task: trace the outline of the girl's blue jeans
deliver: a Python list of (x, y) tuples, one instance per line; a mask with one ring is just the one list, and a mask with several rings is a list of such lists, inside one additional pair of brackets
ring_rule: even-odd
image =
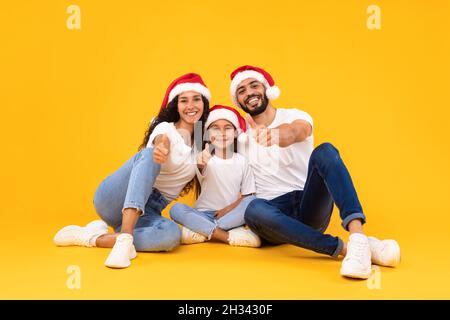
[(244, 215), (247, 207), (251, 201), (256, 198), (253, 196), (247, 196), (241, 200), (237, 207), (232, 210), (222, 217), (217, 220), (214, 216), (217, 211), (200, 211), (181, 203), (177, 203), (173, 205), (170, 211), (170, 215), (173, 220), (193, 231), (201, 234), (210, 239), (213, 232), (217, 227), (226, 231), (241, 226), (245, 224)]

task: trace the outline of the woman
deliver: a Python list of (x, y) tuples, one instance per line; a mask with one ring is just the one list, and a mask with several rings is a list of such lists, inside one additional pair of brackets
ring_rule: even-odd
[[(112, 248), (105, 265), (112, 268), (125, 268), (131, 265), (130, 260), (136, 257), (136, 251), (169, 251), (180, 245), (181, 233), (176, 223), (161, 216), (162, 210), (174, 199), (192, 189), (195, 177), (195, 159), (193, 151), (193, 143), (194, 127), (197, 122), (205, 123), (209, 113), (210, 93), (199, 74), (189, 73), (174, 80), (168, 88), (159, 114), (151, 123), (138, 152), (115, 172), (102, 181), (95, 193), (93, 203), (98, 214), (102, 220), (93, 221), (84, 227), (70, 225), (63, 228), (54, 237), (55, 244), (59, 246), (69, 246), (74, 245), (90, 247), (94, 246)], [(108, 233), (108, 225), (114, 229), (115, 233)]]

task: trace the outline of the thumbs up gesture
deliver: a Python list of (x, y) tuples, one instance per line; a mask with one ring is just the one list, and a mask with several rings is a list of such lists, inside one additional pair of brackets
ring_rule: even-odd
[(246, 119), (249, 124), (252, 135), (256, 142), (261, 145), (267, 147), (277, 143), (278, 139), (277, 140), (276, 130), (268, 128), (264, 125), (260, 125), (256, 124), (252, 117), (250, 115), (246, 115)]
[(166, 162), (168, 158), (170, 150), (170, 141), (166, 133), (162, 135), (157, 137), (155, 141), (153, 153), (153, 158), (155, 163), (162, 164)]
[(205, 149), (197, 155), (197, 162), (199, 169), (203, 169), (206, 168), (208, 162), (211, 158), (212, 156), (210, 152), (209, 151), (209, 145), (207, 142), (205, 145)]

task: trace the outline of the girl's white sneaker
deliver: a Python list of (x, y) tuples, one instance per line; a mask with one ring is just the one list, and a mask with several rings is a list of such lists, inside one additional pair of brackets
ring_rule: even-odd
[(239, 228), (235, 228), (228, 231), (229, 235), (228, 241), (230, 245), (234, 246), (253, 247), (260, 247), (261, 243), (260, 237), (253, 232), (249, 229), (247, 229), (244, 227), (237, 227)]
[(207, 239), (208, 238), (199, 233), (193, 231), (183, 226), (182, 229), (181, 243), (184, 244), (193, 244), (205, 242)]

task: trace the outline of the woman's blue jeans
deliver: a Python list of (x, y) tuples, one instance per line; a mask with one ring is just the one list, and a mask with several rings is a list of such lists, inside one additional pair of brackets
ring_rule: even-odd
[(173, 221), (162, 216), (161, 212), (168, 205), (168, 201), (153, 185), (160, 171), (160, 165), (153, 162), (153, 148), (145, 148), (140, 151), (131, 158), (116, 171), (112, 174), (105, 178), (97, 189), (94, 196), (93, 202), (98, 215), (110, 226), (117, 232), (120, 232), (122, 221), (122, 211), (126, 208), (135, 208), (140, 210), (142, 214), (138, 219), (134, 232), (134, 243), (137, 251), (169, 251), (179, 246), (181, 238), (181, 232), (177, 224)]

